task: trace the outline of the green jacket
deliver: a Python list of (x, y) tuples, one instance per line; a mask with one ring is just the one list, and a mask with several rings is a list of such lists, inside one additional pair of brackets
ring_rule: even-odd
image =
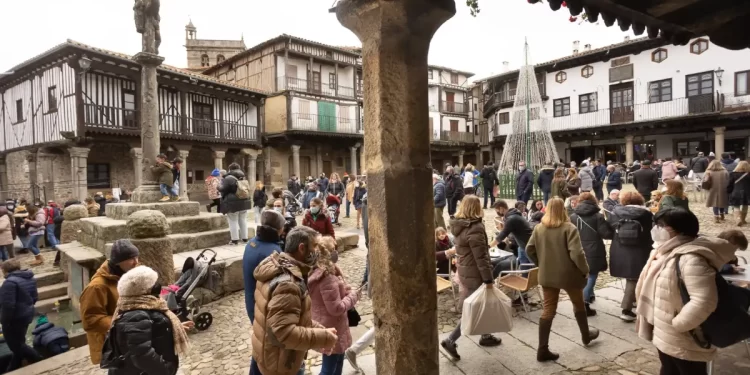
[(578, 230), (572, 223), (567, 222), (556, 228), (546, 228), (543, 223), (536, 226), (526, 248), (527, 255), (539, 268), (539, 284), (544, 287), (563, 289), (582, 289), (586, 285), (589, 269)]
[(659, 211), (672, 208), (678, 208), (676, 207), (682, 208), (688, 211), (690, 211), (688, 198), (686, 197), (681, 198), (673, 196), (668, 195), (664, 195), (659, 203)]
[(172, 166), (169, 162), (162, 162), (158, 163), (151, 167), (151, 170), (155, 178), (159, 184), (163, 184), (172, 187), (174, 183), (173, 179)]

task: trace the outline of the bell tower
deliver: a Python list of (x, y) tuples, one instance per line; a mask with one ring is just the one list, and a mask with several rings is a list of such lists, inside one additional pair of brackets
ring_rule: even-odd
[(191, 19), (189, 23), (190, 24), (187, 24), (185, 28), (186, 34), (186, 40), (193, 40), (197, 39), (197, 29), (193, 24)]

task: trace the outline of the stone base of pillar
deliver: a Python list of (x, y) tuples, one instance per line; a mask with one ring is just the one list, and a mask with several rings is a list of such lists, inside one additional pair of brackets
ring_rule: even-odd
[(162, 197), (159, 185), (141, 185), (134, 190), (131, 197), (131, 201), (135, 203), (155, 203), (159, 201)]

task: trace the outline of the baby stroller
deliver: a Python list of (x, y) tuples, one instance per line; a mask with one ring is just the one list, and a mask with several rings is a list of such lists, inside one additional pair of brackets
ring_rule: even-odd
[[(181, 276), (177, 283), (166, 288), (167, 292), (163, 297), (167, 302), (168, 307), (173, 313), (179, 317), (180, 321), (187, 321), (192, 320), (199, 331), (203, 331), (209, 328), (213, 321), (213, 315), (209, 312), (201, 311), (202, 306), (202, 302), (191, 295), (196, 288), (204, 285), (210, 289), (214, 284), (212, 279), (218, 276), (215, 271), (210, 271), (210, 267), (214, 262), (217, 255), (215, 251), (210, 249), (205, 249), (199, 253), (196, 259), (188, 258), (183, 266), (183, 271)], [(210, 257), (205, 253), (210, 252)]]
[(337, 196), (329, 193), (326, 198), (326, 203), (328, 210), (329, 216), (332, 224), (340, 226), (341, 224), (338, 220), (340, 209), (341, 199)]
[(283, 190), (282, 196), (286, 205), (286, 211), (296, 216), (303, 214), (303, 209), (302, 204), (299, 198), (294, 196), (292, 192), (288, 190)]

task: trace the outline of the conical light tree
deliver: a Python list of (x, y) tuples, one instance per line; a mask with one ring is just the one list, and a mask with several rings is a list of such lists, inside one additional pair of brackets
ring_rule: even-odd
[(530, 61), (530, 54), (528, 42), (524, 46), (524, 66), (520, 68), (514, 103), (511, 113), (511, 122), (512, 130), (507, 136), (499, 167), (502, 170), (511, 171), (516, 169), (520, 161), (525, 161), (528, 169), (538, 169), (547, 164), (553, 164), (559, 160), (555, 145), (547, 125), (547, 118), (538, 85), (534, 68)]

